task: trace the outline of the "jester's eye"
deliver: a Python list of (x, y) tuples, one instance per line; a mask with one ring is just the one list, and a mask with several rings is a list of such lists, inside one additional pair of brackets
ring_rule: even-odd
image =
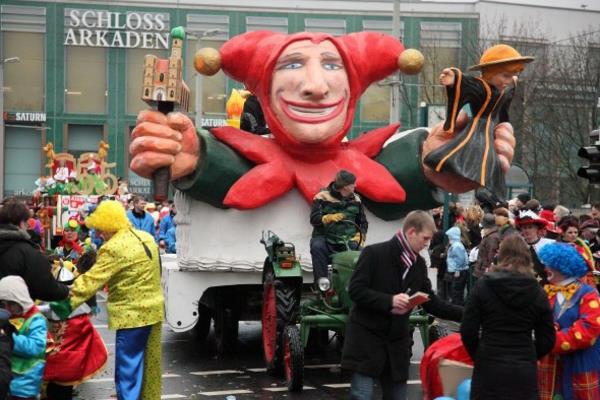
[(302, 63), (298, 62), (291, 62), (282, 66), (282, 69), (297, 69), (302, 67)]
[(328, 62), (323, 64), (323, 68), (327, 70), (339, 70), (343, 68), (343, 66), (339, 64), (335, 63)]

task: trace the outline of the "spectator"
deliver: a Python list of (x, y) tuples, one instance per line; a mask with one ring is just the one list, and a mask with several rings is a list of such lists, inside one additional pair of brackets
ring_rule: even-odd
[(591, 210), (591, 214), (592, 218), (593, 218), (600, 221), (600, 202), (597, 202), (593, 204)]
[(531, 195), (527, 192), (522, 192), (524, 193), (519, 193), (516, 198), (516, 206), (519, 211), (525, 209), (525, 206), (527, 202), (531, 199)]
[(541, 206), (540, 202), (536, 199), (529, 199), (525, 204), (524, 209), (532, 211), (538, 215), (541, 210)]
[(46, 258), (30, 240), (26, 232), (26, 222), (29, 217), (29, 211), (25, 204), (14, 199), (7, 199), (0, 209), (0, 278), (10, 275), (17, 275), (23, 278), (29, 290), (29, 294), (32, 298), (47, 301), (66, 299), (68, 292), (68, 287), (56, 281), (51, 273), (51, 266)]
[(555, 338), (552, 313), (545, 294), (535, 279), (529, 249), (522, 239), (514, 234), (501, 242), (498, 257), (498, 264), (491, 267), (489, 272), (479, 279), (467, 301), (460, 331), (464, 345), (474, 362), (471, 390), (471, 399), (500, 400), (512, 399), (537, 400), (537, 360), (551, 351)]
[(540, 261), (538, 257), (539, 251), (545, 246), (555, 241), (545, 238), (541, 235), (541, 230), (545, 229), (546, 224), (545, 220), (541, 219), (534, 213), (530, 211), (522, 211), (516, 220), (516, 224), (523, 238), (530, 248), (531, 256), (535, 272), (542, 283), (547, 283), (546, 274), (544, 266)]
[(443, 230), (438, 230), (433, 236), (429, 249), (430, 254), (431, 268), (435, 268), (437, 271), (436, 277), (437, 279), (436, 284), (437, 290), (436, 292), (439, 297), (444, 300), (449, 300), (451, 292), (451, 281), (446, 281), (447, 264), (446, 260), (447, 254), (447, 240)]
[(562, 232), (562, 235), (559, 241), (570, 243), (574, 243), (578, 237), (579, 233), (579, 221), (577, 217), (571, 215), (567, 215), (559, 220), (558, 225)]
[(13, 333), (15, 330), (14, 326), (10, 323), (10, 312), (0, 308), (0, 399), (6, 399), (9, 391), (10, 382), (12, 378), (11, 365), (11, 357), (13, 345)]
[(132, 200), (132, 209), (127, 212), (127, 216), (129, 220), (135, 229), (141, 230), (146, 232), (155, 237), (156, 235), (154, 219), (151, 214), (145, 211), (146, 201), (142, 196), (134, 196)]
[(409, 302), (410, 294), (420, 291), (429, 295), (429, 299), (422, 307), (428, 312), (446, 319), (460, 320), (462, 316), (462, 308), (442, 301), (433, 293), (426, 269), (425, 261), (419, 254), (429, 243), (436, 228), (432, 217), (424, 211), (413, 211), (407, 215), (401, 230), (389, 241), (368, 246), (362, 251), (349, 285), (348, 293), (354, 304), (351, 310), (346, 332), (342, 357), (342, 368), (352, 371), (350, 395), (352, 399), (372, 399), (374, 381), (380, 381), (384, 399), (405, 400), (410, 359), (409, 354), (412, 339), (409, 335), (408, 319), (411, 309)]
[(469, 269), (468, 260), (468, 256), (465, 247), (461, 241), (460, 230), (458, 227), (452, 227), (445, 233), (449, 240), (449, 246), (447, 254), (447, 274), (452, 275), (452, 292), (451, 297), (452, 303), (460, 305), (464, 304), (464, 291), (468, 278)]
[(165, 237), (165, 245), (166, 253), (176, 254), (176, 226), (177, 225), (175, 221), (173, 221), (173, 225), (167, 230)]
[(492, 264), (492, 262), (498, 251), (501, 240), (498, 226), (496, 224), (496, 217), (492, 214), (486, 214), (483, 219), (483, 238), (479, 248), (478, 258), (475, 264), (473, 275), (477, 278), (481, 278), (483, 275)]
[(164, 247), (166, 244), (165, 242), (167, 234), (171, 227), (175, 226), (174, 220), (177, 213), (176, 208), (174, 203), (171, 203), (169, 211), (166, 215), (162, 217), (160, 221), (159, 234), (159, 244)]
[(600, 245), (598, 241), (597, 234), (600, 228), (600, 223), (598, 219), (592, 218), (580, 224), (581, 237), (588, 245), (592, 253), (600, 252)]
[(513, 234), (517, 234), (518, 232), (511, 223), (509, 210), (506, 208), (500, 207), (493, 210), (496, 220), (496, 225), (498, 226), (498, 230), (501, 240)]
[(564, 217), (570, 215), (571, 213), (569, 209), (561, 205), (557, 205), (553, 211), (555, 217), (555, 221), (559, 221)]
[(467, 230), (467, 234), (470, 245), (468, 248), (471, 249), (477, 247), (480, 243), (482, 239), (481, 230), (480, 224), (481, 224), (484, 215), (483, 211), (481, 207), (476, 205), (466, 207), (465, 214), (465, 223)]
[(45, 355), (47, 336), (46, 320), (34, 303), (30, 296), (26, 283), (20, 276), (10, 275), (0, 279), (0, 307), (10, 313), (12, 318), (20, 320), (20, 326), (13, 334), (13, 350), (11, 358), (11, 367), (13, 375), (10, 385), (10, 393), (13, 399), (35, 399), (40, 394), (45, 361)]

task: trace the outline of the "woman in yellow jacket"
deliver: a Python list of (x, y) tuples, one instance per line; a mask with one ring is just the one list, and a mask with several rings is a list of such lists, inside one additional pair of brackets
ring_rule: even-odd
[(160, 340), (163, 317), (164, 299), (160, 282), (159, 252), (153, 237), (145, 232), (133, 229), (121, 204), (116, 201), (103, 201), (86, 220), (86, 225), (96, 230), (106, 240), (98, 253), (97, 261), (91, 269), (77, 279), (71, 289), (70, 301), (55, 303), (51, 307), (61, 317), (84, 302), (107, 284), (109, 289), (107, 304), (110, 329), (116, 329), (115, 370), (115, 381), (118, 399), (128, 400), (139, 399), (149, 400), (160, 399), (161, 391), (161, 351)]

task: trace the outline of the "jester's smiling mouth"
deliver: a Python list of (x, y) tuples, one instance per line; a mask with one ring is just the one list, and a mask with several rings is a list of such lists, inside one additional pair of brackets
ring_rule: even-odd
[(336, 102), (323, 104), (322, 103), (300, 102), (288, 101), (279, 96), (278, 100), (281, 108), (288, 118), (295, 121), (305, 123), (321, 123), (335, 118), (345, 109), (345, 98), (342, 98)]

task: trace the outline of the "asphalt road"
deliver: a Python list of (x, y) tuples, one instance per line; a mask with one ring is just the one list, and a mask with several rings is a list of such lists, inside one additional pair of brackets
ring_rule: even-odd
[[(261, 324), (257, 322), (241, 322), (237, 348), (226, 355), (215, 354), (212, 330), (207, 343), (203, 346), (199, 346), (190, 333), (175, 334), (164, 327), (162, 341), (162, 365), (163, 369), (162, 390), (162, 399), (270, 399), (349, 399), (350, 374), (339, 368), (339, 353), (336, 349), (335, 339), (327, 348), (305, 355), (305, 390), (301, 393), (289, 393), (286, 389), (284, 381), (267, 375), (264, 369), (261, 336)], [(92, 320), (104, 339), (109, 351), (109, 360), (103, 372), (77, 388), (77, 399), (93, 400), (116, 399), (113, 379), (114, 353), (114, 332), (107, 330), (107, 318), (102, 295), (98, 295), (102, 312)], [(409, 399), (422, 399), (418, 367), (423, 351), (420, 338), (415, 335), (415, 344), (410, 368)]]

